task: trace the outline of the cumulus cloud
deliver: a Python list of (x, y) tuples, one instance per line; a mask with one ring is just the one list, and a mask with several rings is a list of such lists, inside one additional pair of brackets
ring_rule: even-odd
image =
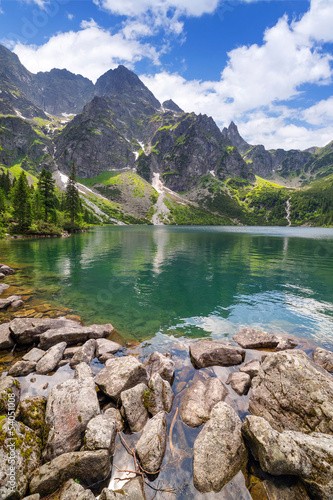
[(333, 97), (331, 97), (326, 100), (322, 100), (310, 107), (306, 109), (302, 112), (302, 118), (308, 123), (314, 125), (321, 125), (322, 123), (326, 123), (333, 126)]
[(60, 69), (64, 68), (87, 77), (94, 81), (103, 73), (121, 64), (125, 64), (128, 68), (133, 68), (134, 64), (144, 58), (148, 58), (156, 64), (160, 64), (157, 51), (151, 46), (134, 39), (127, 39), (122, 32), (114, 34), (98, 25), (93, 19), (89, 21), (82, 21), (81, 28), (78, 32), (71, 31), (64, 33), (59, 33), (51, 37), (48, 42), (41, 46), (27, 45), (20, 43), (16, 44), (13, 51), (17, 54), (23, 63), (31, 72), (48, 71), (55, 67), (59, 68), (59, 61), (61, 61)]
[(213, 13), (221, 0), (95, 0), (95, 3), (107, 10), (115, 14), (133, 17), (144, 14), (148, 11), (154, 12), (157, 15), (171, 10), (175, 10), (180, 13), (189, 16), (200, 16), (206, 13)]

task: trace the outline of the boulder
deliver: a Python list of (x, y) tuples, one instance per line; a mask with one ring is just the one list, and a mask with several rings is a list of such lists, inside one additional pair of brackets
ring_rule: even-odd
[(72, 479), (69, 479), (63, 486), (60, 495), (59, 500), (73, 500), (74, 498), (77, 500), (95, 500), (95, 496), (91, 490), (85, 488), (80, 484)]
[(112, 415), (113, 419), (115, 419), (117, 427), (117, 432), (121, 432), (123, 431), (125, 427), (124, 425), (124, 421), (119, 410), (113, 407), (107, 407), (110, 405), (108, 405), (102, 409), (105, 414), (107, 410), (109, 416), (111, 417)]
[(143, 429), (140, 439), (137, 442), (135, 446), (135, 450), (143, 469), (150, 474), (154, 474), (158, 472), (162, 464), (166, 449), (167, 437), (167, 426), (164, 412), (160, 412), (148, 421)]
[(0, 299), (0, 310), (5, 309), (10, 306), (14, 303), (21, 300), (21, 296), (18, 296), (14, 295), (4, 299)]
[(95, 356), (96, 346), (96, 341), (95, 339), (91, 339), (84, 343), (84, 344), (74, 355), (71, 359), (70, 362), (70, 366), (73, 367), (83, 362), (89, 366)]
[(279, 342), (274, 352), (277, 352), (290, 349), (294, 349), (298, 344), (298, 343), (295, 339), (283, 337), (284, 336), (277, 335)]
[(98, 415), (91, 420), (89, 422), (86, 429), (84, 441), (84, 450), (92, 450), (105, 449), (109, 450), (110, 454), (113, 455), (115, 446), (115, 440), (117, 432), (117, 421), (114, 412), (109, 410), (108, 410), (103, 414)]
[(226, 383), (228, 385), (230, 384), (232, 388), (238, 395), (242, 395), (247, 394), (251, 386), (251, 379), (249, 374), (241, 372), (234, 372), (229, 375), (227, 380)]
[[(22, 498), (25, 494), (27, 490), (29, 477), (33, 471), (38, 465), (40, 460), (41, 442), (36, 435), (33, 430), (21, 423), (14, 420), (5, 418), (0, 420), (0, 440), (1, 444), (0, 451), (0, 472), (1, 498)], [(16, 480), (11, 482), (10, 466), (13, 466)], [(11, 486), (15, 493), (10, 495)]]
[(16, 300), (15, 300), (11, 303), (11, 307), (15, 309), (17, 309), (23, 307), (24, 303), (23, 300), (19, 299)]
[(20, 360), (13, 365), (11, 367), (8, 372), (9, 375), (15, 377), (25, 376), (35, 371), (36, 366), (36, 362)]
[(43, 452), (43, 456), (46, 461), (51, 460), (61, 454), (76, 450), (80, 448), (84, 432), (89, 421), (101, 413), (94, 383), (92, 378), (83, 379), (79, 378), (69, 380), (56, 386), (51, 389), (48, 400), (46, 410), (45, 423), (48, 433), (46, 444)]
[(10, 267), (6, 265), (2, 264), (0, 264), (0, 272), (6, 276), (7, 276), (14, 273), (14, 270)]
[(111, 467), (109, 454), (107, 450), (100, 450), (96, 451), (89, 451), (65, 453), (59, 456), (38, 468), (35, 472), (30, 482), (30, 493), (38, 493), (43, 497), (48, 495), (54, 492), (64, 483), (70, 479), (77, 479), (83, 484), (88, 487), (97, 483), (105, 479), (110, 473)]
[(249, 362), (238, 368), (240, 372), (247, 373), (250, 377), (251, 379), (258, 374), (260, 366), (260, 361), (256, 359), (254, 359)]
[(273, 334), (261, 331), (256, 330), (251, 328), (244, 328), (237, 333), (237, 334), (233, 336), (233, 340), (238, 343), (242, 347), (247, 349), (268, 348), (274, 348), (278, 346), (279, 340), (277, 336)]
[(20, 385), (18, 381), (11, 376), (7, 376), (3, 378), (0, 378), (0, 415), (8, 415), (8, 412), (16, 409), (19, 403), (21, 392)]
[(36, 373), (41, 374), (46, 374), (51, 372), (55, 370), (63, 356), (64, 351), (67, 345), (65, 342), (60, 342), (62, 343), (57, 344), (46, 351), (43, 357), (37, 362), (36, 367)]
[(204, 426), (194, 442), (193, 455), (193, 479), (195, 488), (202, 493), (212, 491), (217, 492), (232, 479), (247, 462), (247, 451), (241, 435), (241, 422), (237, 414), (230, 406), (223, 402), (218, 402), (211, 411), (210, 419)]
[(133, 356), (129, 355), (124, 357), (115, 358), (107, 361), (107, 365), (99, 372), (95, 378), (95, 381), (99, 388), (108, 396), (117, 401), (119, 398), (122, 391), (129, 389), (140, 383), (148, 384), (148, 379), (146, 370), (142, 364)]
[(148, 402), (148, 410), (151, 415), (155, 415), (160, 412), (164, 410), (167, 414), (172, 410), (172, 406), (174, 398), (174, 395), (169, 382), (163, 379), (157, 371), (151, 377), (149, 381), (148, 386), (149, 390), (147, 404)]
[(45, 351), (41, 349), (35, 348), (33, 348), (21, 358), (23, 359), (21, 360), (34, 362), (36, 363), (45, 355)]
[(102, 490), (99, 500), (147, 500), (144, 491), (144, 486), (141, 477), (136, 477), (132, 479), (125, 483), (121, 489), (113, 491), (106, 488)]
[(75, 368), (74, 379), (81, 379), (92, 378), (95, 376), (94, 375), (90, 367), (85, 363), (81, 363), (75, 366)]
[(314, 362), (330, 372), (333, 372), (333, 352), (330, 351), (322, 348), (317, 347), (313, 353), (313, 358)]
[[(21, 345), (28, 345), (39, 341), (40, 335), (50, 329), (57, 329), (65, 327), (72, 327), (81, 326), (77, 322), (61, 318), (54, 319), (48, 318), (16, 318), (9, 323), (12, 336), (17, 343)], [(51, 347), (51, 345), (46, 347), (47, 348)]]
[(248, 444), (255, 459), (259, 461), (262, 469), (273, 475), (295, 475), (301, 478), (306, 485), (311, 497), (326, 500), (333, 498), (333, 436), (329, 434), (317, 433), (306, 434), (293, 431), (284, 431), (280, 433), (272, 428), (262, 417), (247, 416), (242, 429), (244, 438)]
[(242, 349), (227, 342), (221, 341), (198, 341), (190, 346), (190, 352), (191, 358), (197, 368), (200, 368), (217, 365), (224, 366), (229, 366), (241, 364), (245, 358), (245, 351)]
[(170, 355), (164, 355), (156, 351), (150, 355), (149, 361), (149, 365), (150, 375), (151, 377), (154, 373), (158, 373), (164, 380), (168, 381), (171, 385), (173, 381), (175, 369), (175, 364)]
[(132, 432), (138, 432), (142, 430), (146, 423), (148, 419), (148, 402), (149, 390), (146, 384), (140, 383), (133, 387), (124, 391), (122, 391), (120, 396), (126, 420)]
[(114, 330), (111, 324), (101, 325), (82, 326), (78, 323), (72, 321), (73, 325), (65, 326), (60, 328), (56, 327), (48, 330), (40, 336), (40, 342), (39, 346), (44, 349), (47, 349), (60, 342), (64, 341), (68, 344), (76, 344), (81, 342), (85, 342), (90, 339), (96, 339), (106, 337)]
[(45, 414), (46, 408), (47, 398), (43, 396), (30, 396), (22, 400), (21, 400), (18, 406), (16, 414), (16, 419), (21, 422), (28, 427), (35, 431), (37, 436), (42, 439), (43, 435), (45, 420)]
[(103, 339), (97, 339), (96, 342), (96, 356), (99, 360), (103, 355), (103, 357), (108, 354), (114, 354), (123, 348), (120, 344), (117, 343), (107, 339), (101, 338)]
[(288, 350), (269, 354), (260, 367), (258, 375), (252, 381), (249, 403), (249, 410), (254, 415), (263, 417), (271, 424), (273, 428), (279, 431), (287, 429), (309, 433), (315, 431), (326, 433), (333, 433), (333, 380), (330, 374), (311, 360), (304, 352), (299, 350), (295, 351)]
[(3, 350), (10, 349), (14, 346), (14, 342), (11, 336), (11, 333), (9, 327), (9, 323), (4, 323), (0, 325), (0, 350)]
[(196, 427), (201, 425), (209, 420), (211, 411), (216, 404), (221, 401), (224, 401), (229, 392), (223, 383), (217, 378), (211, 378), (211, 377), (205, 380), (198, 380), (187, 390), (182, 402), (181, 409), (181, 417), (184, 423), (192, 427)]

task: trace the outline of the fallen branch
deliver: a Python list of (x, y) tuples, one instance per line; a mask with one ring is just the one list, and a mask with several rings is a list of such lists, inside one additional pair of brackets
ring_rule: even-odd
[(173, 458), (174, 456), (174, 447), (172, 441), (172, 435), (173, 429), (176, 419), (178, 412), (178, 406), (177, 408), (174, 416), (170, 427), (169, 438), (170, 447), (172, 455)]

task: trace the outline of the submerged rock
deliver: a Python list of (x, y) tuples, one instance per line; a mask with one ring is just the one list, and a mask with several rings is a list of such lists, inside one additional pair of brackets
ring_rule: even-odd
[(0, 272), (5, 276), (7, 276), (14, 273), (14, 270), (10, 267), (6, 265), (2, 264), (0, 264)]
[(216, 365), (227, 366), (237, 365), (243, 362), (245, 358), (245, 350), (242, 349), (227, 342), (221, 341), (197, 341), (190, 346), (190, 353), (193, 363), (199, 368), (207, 367)]
[(143, 429), (141, 436), (135, 446), (136, 453), (144, 470), (150, 474), (154, 474), (158, 472), (162, 464), (166, 449), (167, 437), (167, 426), (164, 412), (160, 412), (148, 421)]
[(232, 479), (247, 462), (247, 452), (241, 434), (241, 421), (236, 413), (230, 406), (223, 402), (218, 402), (211, 411), (210, 419), (204, 426), (194, 442), (193, 455), (193, 479), (195, 488), (202, 493), (211, 491), (218, 492)]
[(313, 358), (314, 362), (330, 372), (333, 372), (333, 352), (330, 351), (322, 348), (317, 347), (313, 353)]
[(216, 404), (221, 401), (224, 401), (229, 392), (223, 383), (217, 378), (209, 378), (205, 380), (198, 380), (187, 390), (182, 402), (181, 409), (181, 417), (184, 423), (192, 427), (196, 427), (201, 425), (209, 420), (211, 411)]
[(70, 479), (77, 479), (83, 484), (88, 487), (105, 479), (110, 472), (111, 467), (109, 454), (107, 450), (100, 450), (96, 451), (89, 451), (65, 453), (38, 468), (35, 472), (30, 482), (30, 493), (38, 493), (43, 497), (52, 493), (58, 489), (63, 484)]
[(98, 401), (94, 382), (92, 378), (84, 379), (75, 379), (69, 380), (52, 388), (50, 392), (47, 404), (45, 422), (48, 433), (46, 444), (43, 454), (44, 460), (51, 460), (59, 455), (70, 451), (74, 451), (80, 448), (84, 432), (89, 421), (94, 417), (100, 414), (100, 409)]
[(122, 391), (120, 396), (126, 420), (132, 432), (138, 432), (142, 430), (146, 423), (148, 419), (148, 400), (149, 390), (146, 384), (140, 383), (134, 387), (124, 391)]
[(247, 394), (251, 386), (251, 379), (249, 374), (241, 372), (234, 372), (229, 375), (229, 376), (226, 382), (227, 386), (228, 385), (230, 384), (232, 388), (237, 394), (241, 396), (242, 395)]
[(43, 357), (37, 362), (36, 367), (36, 373), (41, 374), (46, 374), (51, 372), (55, 370), (62, 358), (67, 345), (66, 342), (62, 342), (57, 344), (46, 351)]
[[(18, 296), (14, 295), (4, 299), (0, 299), (0, 310), (3, 309), (5, 309), (14, 304), (20, 301), (21, 301), (21, 296)], [(23, 302), (22, 303), (23, 305)]]
[(175, 365), (174, 361), (172, 360), (170, 356), (164, 355), (156, 351), (150, 355), (149, 362), (150, 375), (151, 377), (154, 373), (158, 373), (164, 380), (168, 381), (171, 385), (174, 377)]
[(281, 431), (287, 429), (309, 433), (315, 431), (327, 433), (333, 433), (333, 378), (329, 373), (315, 363), (302, 351), (292, 351), (288, 350), (270, 354), (266, 357), (259, 370), (258, 376), (253, 379), (249, 403), (249, 409), (252, 414), (265, 418), (276, 430)]
[(2, 283), (0, 283), (0, 297), (3, 294), (6, 289), (8, 289), (10, 285)]
[(135, 357), (130, 355), (125, 357), (115, 358), (108, 361), (106, 366), (99, 372), (95, 378), (95, 381), (99, 388), (108, 396), (117, 401), (119, 398), (122, 391), (129, 389), (140, 383), (143, 383), (147, 385), (148, 381), (147, 373), (144, 367)]

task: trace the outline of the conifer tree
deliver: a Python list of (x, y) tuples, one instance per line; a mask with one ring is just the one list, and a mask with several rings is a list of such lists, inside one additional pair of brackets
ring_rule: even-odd
[(0, 188), (0, 216), (6, 209), (6, 198), (3, 189)]
[(25, 173), (22, 171), (13, 189), (12, 195), (13, 209), (13, 214), (17, 222), (17, 228), (18, 232), (25, 232), (28, 230), (32, 220), (31, 211), (30, 190)]
[(42, 205), (44, 209), (44, 221), (47, 222), (48, 220), (48, 215), (54, 210), (55, 200), (55, 181), (52, 177), (51, 172), (43, 168), (39, 177), (38, 185), (38, 189), (40, 194)]
[(81, 208), (81, 204), (78, 190), (76, 186), (76, 170), (74, 162), (73, 162), (70, 175), (67, 183), (66, 192), (66, 210), (71, 220), (71, 225), (73, 228), (75, 224), (75, 220), (79, 213)]

